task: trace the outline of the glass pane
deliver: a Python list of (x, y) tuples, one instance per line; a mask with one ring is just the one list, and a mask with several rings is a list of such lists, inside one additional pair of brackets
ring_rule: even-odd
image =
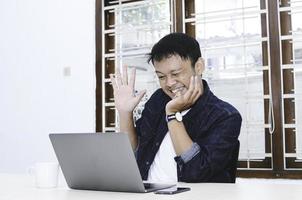
[[(226, 20), (227, 21), (218, 21), (208, 22), (206, 21), (203, 27), (201, 27), (204, 31), (205, 29), (205, 38), (209, 43), (214, 42), (219, 42), (219, 41), (218, 39), (237, 38), (241, 37), (243, 33), (243, 25), (241, 20), (234, 20), (230, 21)], [(232, 42), (232, 39), (231, 41), (228, 42)], [(224, 41), (220, 41), (221, 42), (223, 42)]]
[[(243, 68), (244, 68), (244, 48), (242, 47), (229, 47), (227, 48), (220, 48), (206, 49), (202, 49), (202, 54), (205, 59), (207, 67), (210, 70), (214, 70), (216, 74), (215, 73), (215, 77), (218, 77), (220, 73), (222, 73), (227, 76), (222, 76), (225, 78), (233, 78), (237, 73), (237, 77), (240, 73), (242, 77), (243, 70), (239, 70)], [(233, 70), (235, 69), (239, 69), (238, 70)]]
[(210, 12), (215, 12), (221, 10), (227, 10), (240, 9), (242, 6), (242, 0), (230, 0), (226, 1), (222, 0), (206, 0), (200, 1), (196, 0), (195, 2), (196, 12), (198, 13), (205, 12), (209, 13)]
[(262, 0), (243, 0), (243, 3), (244, 7), (257, 7), (255, 8), (260, 9), (260, 6), (259, 1), (264, 1)]
[[(248, 142), (248, 149), (247, 147), (248, 153), (248, 159), (263, 159), (265, 150), (265, 144), (263, 139), (259, 139), (263, 137), (263, 126), (256, 126), (254, 123), (252, 126), (248, 126), (247, 130)], [(253, 105), (253, 109), (255, 109), (254, 107)]]
[(147, 53), (149, 53), (153, 44), (171, 31), (170, 0), (160, 0), (156, 1), (150, 0), (145, 0), (143, 1), (116, 1), (109, 3), (105, 3), (104, 11), (103, 26), (104, 50), (102, 58), (102, 62), (104, 66), (102, 73), (104, 83), (102, 99), (104, 103), (102, 103), (103, 109), (102, 118), (106, 120), (102, 120), (103, 131), (115, 131), (118, 127), (118, 117), (114, 108), (113, 97), (113, 91), (108, 74), (115, 73), (116, 68), (121, 69), (123, 65), (127, 65), (129, 68), (129, 74), (132, 69), (136, 68), (136, 90), (139, 91), (143, 89), (147, 89), (146, 95), (138, 106), (134, 113), (134, 118), (139, 118), (145, 102), (150, 96), (159, 86), (158, 82), (153, 69), (147, 62)]
[(292, 28), (293, 32), (300, 32), (298, 33), (302, 34), (302, 20), (301, 22), (302, 16), (302, 12), (300, 13), (296, 13), (292, 14)]
[(257, 75), (261, 75), (262, 73), (263, 66), (262, 59), (262, 48), (260, 44), (258, 43), (254, 43), (253, 45), (247, 46), (245, 47), (246, 61), (247, 68), (248, 68), (254, 71)]
[[(284, 99), (284, 104), (287, 106), (292, 105), (293, 109), (292, 113), (287, 114), (288, 110), (284, 110), (285, 119), (286, 119), (285, 123), (295, 124), (294, 125), (293, 131), (288, 133), (291, 137), (291, 138), (295, 139), (295, 144), (289, 143), (293, 146), (288, 146), (287, 148), (295, 150), (293, 153), (296, 159), (302, 159), (302, 20), (301, 22), (302, 16), (302, 1), (292, 0), (291, 3), (291, 13), (292, 37), (293, 35), (292, 44), (292, 49), (291, 53), (294, 55), (292, 57), (293, 69), (289, 69), (292, 74), (287, 75), (288, 80), (285, 79), (283, 84), (291, 89), (290, 93), (294, 93), (294, 97), (290, 99)], [(291, 79), (294, 83), (294, 87), (291, 86)], [(290, 101), (290, 104), (286, 103)], [(295, 162), (295, 159), (292, 160)]]
[[(297, 153), (297, 157), (300, 159), (302, 159), (302, 64), (296, 64), (294, 70), (295, 78), (294, 76), (295, 82), (295, 96), (296, 94), (295, 102), (296, 116), (295, 120), (296, 124), (296, 144), (297, 150), (296, 148)], [(302, 48), (299, 49), (302, 51)]]
[(121, 52), (133, 51), (136, 52), (142, 51), (141, 49), (137, 50), (140, 47), (146, 47), (145, 51), (148, 52), (150, 46), (156, 42), (165, 35), (170, 32), (170, 21), (169, 2), (166, 0), (159, 1), (144, 1), (139, 4), (133, 5), (130, 3), (121, 8), (116, 10), (117, 17), (116, 18), (116, 23), (118, 28), (117, 33), (117, 49)]
[(243, 122), (239, 139), (241, 140), (240, 159), (265, 159), (265, 133), (263, 83), (263, 72), (261, 36), (260, 1), (244, 0), (231, 0), (227, 1), (219, 0), (206, 0), (204, 1), (195, 1), (196, 9), (196, 37), (200, 44), (202, 50), (202, 54), (206, 64), (206, 70), (203, 76), (209, 83), (210, 87), (217, 96), (224, 100), (229, 102), (239, 110), (243, 118)]
[(116, 35), (116, 65), (121, 69), (123, 65), (128, 65), (130, 70), (136, 67), (136, 90), (140, 91), (147, 88), (146, 96), (142, 100), (134, 112), (134, 117), (139, 119), (145, 103), (151, 95), (159, 86), (157, 78), (152, 67), (147, 62), (148, 58), (146, 54), (150, 52), (153, 44), (170, 32), (171, 23), (170, 20), (170, 15), (169, 0), (163, 0), (157, 1), (149, 0), (151, 1), (146, 1), (130, 3), (125, 4), (124, 6), (116, 10), (116, 18), (115, 16), (117, 26)]
[(253, 15), (252, 17), (246, 18), (245, 18), (243, 22), (245, 26), (244, 27), (244, 36), (246, 41), (251, 42), (258, 42), (261, 38), (261, 25), (260, 27), (261, 22), (260, 15)]
[(302, 1), (295, 0), (291, 0), (292, 9), (291, 12), (292, 27), (292, 31), (295, 33), (297, 33), (302, 34), (302, 20), (301, 22), (302, 16)]

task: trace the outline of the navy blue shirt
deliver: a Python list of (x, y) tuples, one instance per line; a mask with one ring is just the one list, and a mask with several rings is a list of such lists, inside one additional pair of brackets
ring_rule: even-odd
[[(177, 164), (178, 181), (187, 182), (231, 182), (231, 178), (228, 169), (235, 147), (238, 142), (238, 138), (240, 131), (242, 118), (239, 113), (232, 105), (217, 98), (210, 90), (206, 81), (203, 79), (204, 92), (191, 108), (187, 114), (183, 118), (183, 122), (186, 130), (193, 142), (191, 149), (181, 155), (174, 158)], [(142, 113), (142, 117), (136, 121), (136, 132), (138, 136), (138, 147), (136, 153), (137, 161), (142, 178), (147, 181), (148, 176), (148, 172), (158, 150), (168, 130), (166, 119), (165, 106), (172, 99), (164, 93), (162, 89), (158, 89), (148, 100)]]

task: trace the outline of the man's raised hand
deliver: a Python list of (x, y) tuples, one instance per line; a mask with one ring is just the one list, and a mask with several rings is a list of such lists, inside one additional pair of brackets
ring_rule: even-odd
[(121, 76), (120, 70), (116, 68), (116, 72), (115, 75), (111, 74), (110, 75), (111, 82), (113, 87), (114, 93), (115, 106), (117, 110), (120, 114), (123, 113), (132, 113), (135, 108), (139, 103), (142, 98), (146, 92), (146, 90), (141, 91), (137, 94), (135, 94), (135, 82), (136, 72), (135, 68), (133, 69), (131, 73), (130, 80), (128, 80), (128, 68), (127, 66), (123, 66), (123, 73)]

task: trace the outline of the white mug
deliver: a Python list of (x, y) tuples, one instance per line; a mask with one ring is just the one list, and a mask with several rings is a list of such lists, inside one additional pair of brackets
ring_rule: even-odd
[(38, 162), (32, 167), (28, 170), (30, 175), (34, 176), (35, 180), (35, 184), (37, 188), (53, 188), (57, 187), (58, 183), (59, 165), (58, 163), (54, 162)]

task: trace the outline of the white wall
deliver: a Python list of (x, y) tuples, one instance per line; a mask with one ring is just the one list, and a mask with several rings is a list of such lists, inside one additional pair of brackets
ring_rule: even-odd
[[(48, 132), (93, 132), (95, 128), (95, 21), (95, 0), (0, 0), (0, 172), (25, 172), (27, 167), (38, 161), (55, 161), (55, 156), (48, 138)], [(71, 73), (68, 75), (69, 68)]]

